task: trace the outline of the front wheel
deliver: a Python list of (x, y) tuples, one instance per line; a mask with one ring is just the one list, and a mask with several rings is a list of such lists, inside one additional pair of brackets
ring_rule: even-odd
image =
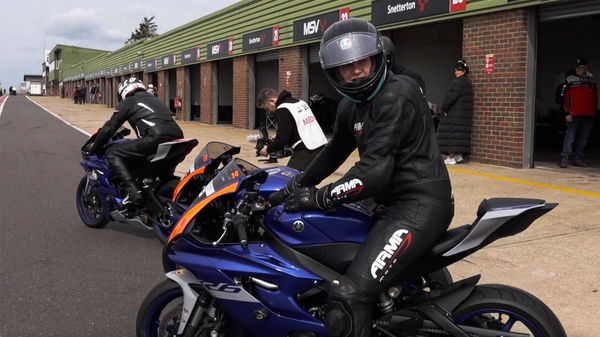
[(534, 337), (566, 337), (565, 331), (556, 315), (540, 300), (531, 294), (520, 289), (503, 285), (482, 285), (476, 287), (472, 294), (452, 313), (457, 324), (507, 332), (524, 333)]
[[(183, 292), (180, 286), (174, 281), (167, 279), (158, 284), (147, 296), (140, 308), (136, 322), (136, 337), (173, 337), (177, 336), (183, 308)], [(224, 337), (231, 336), (227, 322), (227, 316), (214, 299), (202, 291), (198, 297), (198, 303), (196, 303), (194, 311), (199, 310), (202, 311), (192, 313), (190, 323), (195, 318), (198, 331), (183, 332), (191, 335), (201, 337), (209, 337), (213, 336)], [(188, 325), (185, 329), (190, 329), (192, 325)]]
[(108, 223), (110, 216), (107, 202), (97, 191), (93, 185), (88, 181), (87, 177), (83, 177), (78, 186), (76, 194), (76, 206), (79, 215), (84, 224), (90, 227), (99, 228), (103, 227)]

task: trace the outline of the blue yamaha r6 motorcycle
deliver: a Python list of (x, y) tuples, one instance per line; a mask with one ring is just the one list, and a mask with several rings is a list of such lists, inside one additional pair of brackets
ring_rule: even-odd
[[(76, 203), (78, 214), (86, 226), (99, 228), (104, 226), (111, 220), (125, 223), (142, 225), (146, 229), (155, 229), (159, 239), (164, 240), (163, 228), (170, 228), (173, 224), (173, 214), (171, 197), (179, 179), (173, 175), (176, 167), (199, 142), (195, 139), (180, 139), (160, 144), (156, 153), (148, 157), (146, 162), (132, 162), (130, 170), (136, 177), (138, 186), (141, 186), (144, 198), (141, 204), (124, 207), (120, 204), (126, 194), (125, 188), (120, 178), (115, 175), (109, 167), (103, 154), (89, 155), (86, 151), (94, 141), (96, 137), (97, 132), (86, 141), (82, 148), (82, 158), (80, 162), (86, 174), (79, 183), (76, 194)], [(105, 146), (105, 149), (115, 144), (132, 141), (124, 138), (130, 133), (130, 129), (120, 128)]]
[[(327, 284), (345, 271), (372, 226), (372, 216), (358, 204), (343, 205), (326, 213), (318, 211), (287, 212), (280, 206), (269, 209), (265, 199), (270, 193), (285, 186), (293, 174), (285, 168), (277, 168), (266, 171), (240, 159), (234, 159), (209, 183), (175, 227), (164, 248), (163, 261), (167, 278), (149, 293), (138, 312), (136, 328), (138, 337), (175, 336), (255, 336), (284, 337), (327, 336), (324, 320)], [(482, 201), (473, 224), (452, 229), (419, 261), (402, 275), (395, 285), (379, 296), (373, 308), (373, 336), (443, 336), (566, 337), (560, 321), (544, 303), (526, 291), (503, 285), (478, 285), (479, 275), (455, 282), (449, 285), (438, 282), (431, 275), (502, 237), (514, 235), (524, 230), (537, 218), (558, 205), (534, 199), (497, 198)], [(399, 243), (390, 242), (391, 249)]]

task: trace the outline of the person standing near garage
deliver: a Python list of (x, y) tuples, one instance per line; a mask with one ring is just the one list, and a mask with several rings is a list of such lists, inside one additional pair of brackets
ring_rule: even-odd
[(306, 102), (292, 97), (291, 93), (285, 90), (278, 94), (276, 90), (271, 88), (265, 88), (260, 91), (257, 98), (257, 106), (264, 109), (269, 113), (274, 113), (278, 124), (276, 136), (269, 143), (266, 147), (261, 150), (262, 155), (282, 150), (287, 146), (293, 148), (293, 153), (287, 165), (289, 167), (302, 171), (311, 163), (314, 157), (318, 155), (327, 142), (325, 135), (310, 108)]
[[(576, 61), (575, 73), (567, 77), (563, 89), (563, 100), (565, 115), (565, 120), (567, 124), (559, 165), (562, 169), (567, 167), (571, 156), (573, 156), (573, 166), (584, 167), (588, 166), (583, 160), (583, 153), (594, 124), (594, 119), (597, 112), (598, 100), (598, 92), (594, 78), (588, 70), (588, 61), (584, 58), (578, 58)], [(575, 150), (573, 154), (573, 143), (575, 142)]]
[(462, 155), (468, 155), (471, 151), (471, 135), (473, 112), (473, 94), (472, 83), (468, 76), (469, 68), (465, 60), (460, 59), (454, 66), (454, 73), (455, 77), (443, 102), (441, 109), (442, 114), (437, 136), (441, 153), (449, 154), (443, 162), (448, 165), (454, 165), (464, 160)]

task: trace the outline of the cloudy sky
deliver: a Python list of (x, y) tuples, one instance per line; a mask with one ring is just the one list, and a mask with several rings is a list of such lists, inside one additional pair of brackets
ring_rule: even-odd
[(154, 16), (160, 34), (230, 5), (240, 0), (221, 0), (217, 1), (197, 0), (150, 0), (132, 1), (114, 0), (82, 1), (62, 0), (58, 1), (22, 0), (0, 0), (0, 87), (6, 88), (12, 85), (19, 87), (24, 74), (41, 74), (44, 52), (44, 48), (50, 50), (57, 44), (73, 45), (106, 50), (114, 50), (122, 47), (123, 43), (138, 26), (144, 17)]

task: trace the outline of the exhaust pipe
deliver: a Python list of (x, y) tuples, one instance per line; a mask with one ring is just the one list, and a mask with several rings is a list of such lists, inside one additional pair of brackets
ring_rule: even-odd
[(149, 226), (144, 223), (139, 216), (136, 216), (132, 218), (128, 218), (123, 215), (120, 211), (116, 210), (115, 210), (111, 212), (111, 217), (116, 221), (122, 223), (128, 224), (139, 225), (148, 230), (152, 230), (154, 228), (151, 226)]

